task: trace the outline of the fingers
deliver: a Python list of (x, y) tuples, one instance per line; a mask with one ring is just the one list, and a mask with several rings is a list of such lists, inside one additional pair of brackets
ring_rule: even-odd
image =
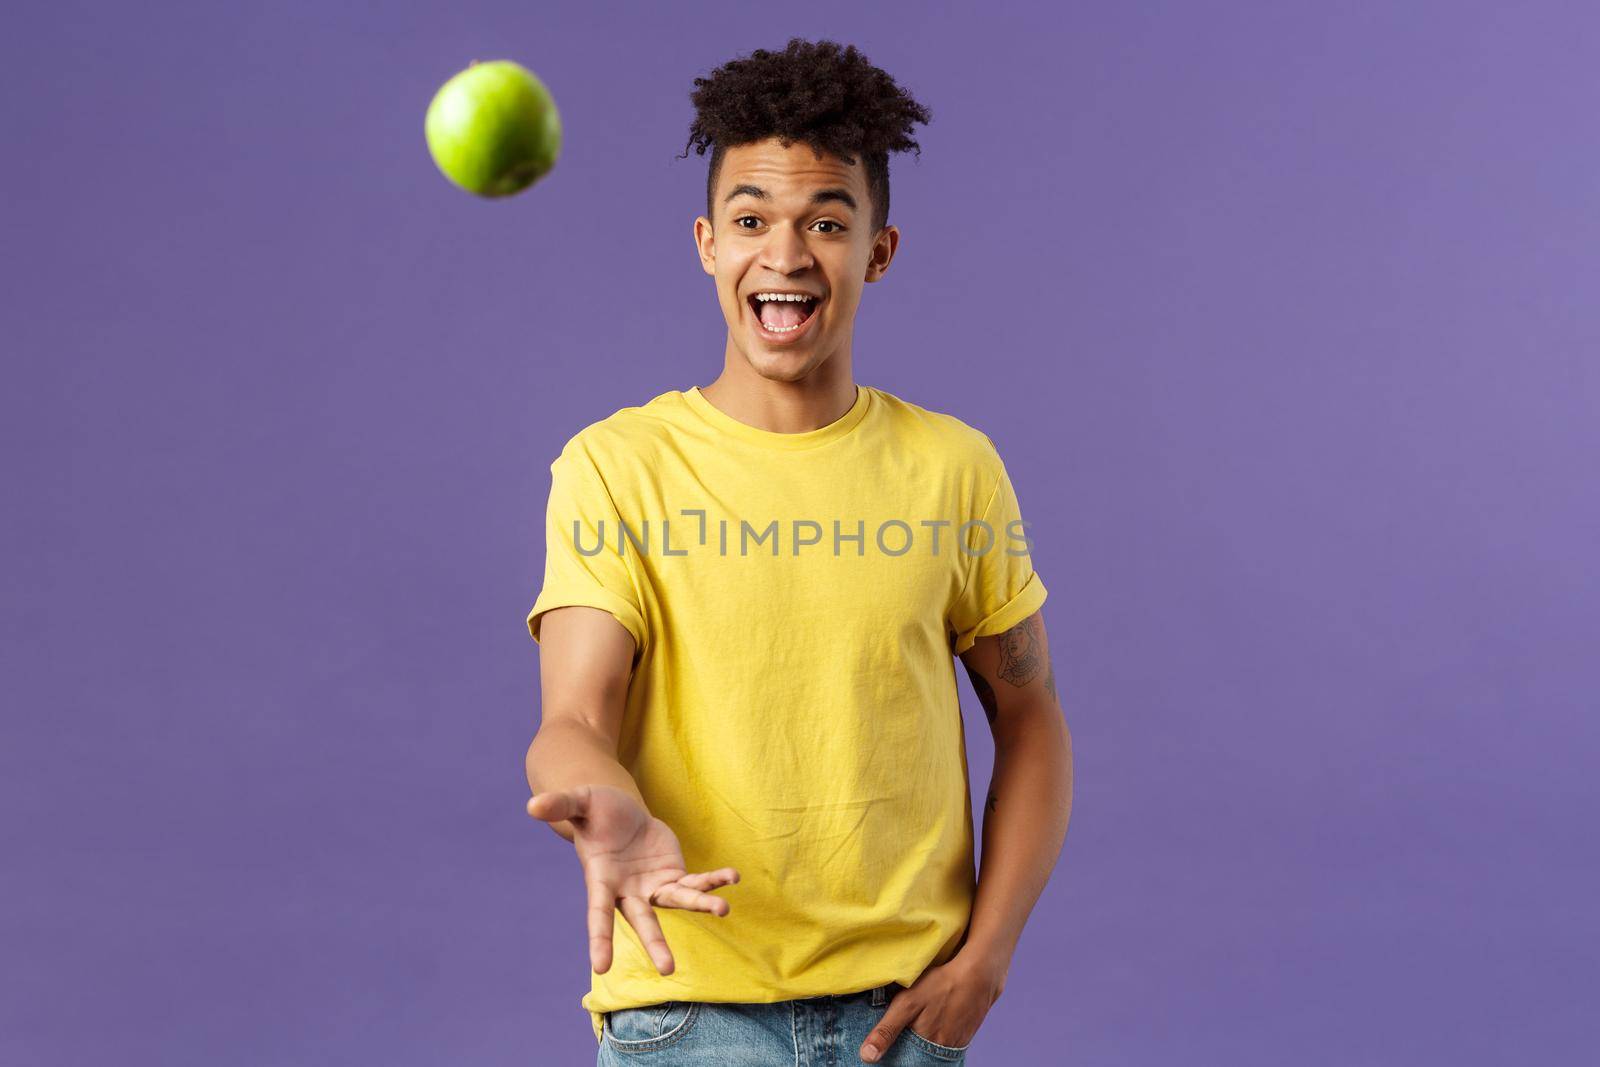
[(685, 912), (709, 912), (713, 915), (725, 915), (734, 907), (720, 897), (694, 889), (689, 889), (675, 883), (656, 889), (656, 894), (650, 902), (658, 907), (674, 907)]
[(541, 792), (530, 797), (525, 808), (530, 816), (549, 822), (556, 822), (568, 819), (581, 819), (588, 814), (591, 787), (581, 786), (570, 790)]
[(900, 1033), (917, 1013), (919, 1009), (903, 989), (890, 1002), (884, 1015), (869, 1033), (860, 1052), (861, 1059), (869, 1063), (877, 1063), (893, 1045)]
[(595, 880), (590, 880), (588, 887), (587, 921), (592, 969), (597, 973), (605, 973), (611, 965), (615, 899), (608, 887)]
[(715, 871), (683, 875), (676, 882), (666, 884), (657, 890), (651, 901), (654, 905), (680, 909), (704, 911), (719, 916), (726, 916), (731, 910), (731, 903), (724, 899), (710, 894), (709, 890), (739, 882), (738, 870), (728, 867)]
[(692, 889), (701, 890), (709, 890), (719, 886), (738, 883), (740, 877), (736, 869), (731, 867), (726, 867), (715, 871), (685, 875), (678, 879), (679, 883)]
[(641, 941), (661, 976), (670, 975), (674, 969), (674, 961), (651, 904), (638, 897), (623, 897), (619, 908), (638, 934)]

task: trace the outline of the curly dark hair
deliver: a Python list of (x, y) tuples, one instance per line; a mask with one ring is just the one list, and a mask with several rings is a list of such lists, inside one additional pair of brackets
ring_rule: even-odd
[(910, 135), (914, 123), (929, 123), (931, 113), (854, 47), (827, 40), (811, 42), (795, 36), (780, 53), (761, 49), (717, 67), (708, 78), (695, 77), (691, 99), (697, 112), (682, 159), (692, 146), (699, 155), (712, 148), (707, 180), (707, 217), (714, 218), (713, 196), (724, 150), (776, 136), (786, 148), (798, 141), (853, 165), (857, 154), (863, 157), (872, 209), (873, 233), (887, 225), (889, 202), (889, 152), (913, 151), (920, 159), (920, 146)]

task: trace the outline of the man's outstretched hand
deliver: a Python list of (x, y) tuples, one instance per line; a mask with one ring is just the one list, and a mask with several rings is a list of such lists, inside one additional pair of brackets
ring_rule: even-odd
[(588, 930), (592, 969), (602, 974), (612, 965), (613, 909), (620, 909), (643, 943), (660, 974), (671, 974), (676, 966), (652, 906), (704, 911), (721, 917), (729, 914), (729, 902), (707, 891), (738, 882), (740, 874), (730, 866), (706, 873), (687, 874), (680, 845), (673, 831), (624, 790), (604, 785), (584, 785), (567, 790), (542, 792), (531, 797), (526, 806), (529, 816), (548, 822), (569, 821), (574, 831), (574, 844), (584, 872), (588, 898)]

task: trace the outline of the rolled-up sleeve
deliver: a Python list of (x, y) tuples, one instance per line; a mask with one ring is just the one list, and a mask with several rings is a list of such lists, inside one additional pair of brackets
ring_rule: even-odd
[(1017, 497), (1008, 474), (996, 453), (993, 458), (999, 473), (983, 514), (967, 526), (965, 536), (958, 539), (967, 555), (968, 573), (963, 587), (951, 606), (947, 618), (953, 653), (958, 656), (970, 649), (978, 637), (1000, 634), (1036, 612), (1046, 600), (1047, 591), (1031, 560), (1031, 538), (1027, 537)]

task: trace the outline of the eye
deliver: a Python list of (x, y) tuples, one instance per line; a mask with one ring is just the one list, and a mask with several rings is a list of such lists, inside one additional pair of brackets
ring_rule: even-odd
[[(732, 221), (737, 228), (751, 229), (758, 228), (760, 224), (759, 218), (749, 215), (737, 217)], [(817, 221), (813, 226), (828, 226), (833, 228), (822, 232), (830, 235), (842, 232), (844, 228), (841, 224), (833, 220), (824, 220)], [(742, 225), (747, 220), (754, 225), (747, 227)]]

